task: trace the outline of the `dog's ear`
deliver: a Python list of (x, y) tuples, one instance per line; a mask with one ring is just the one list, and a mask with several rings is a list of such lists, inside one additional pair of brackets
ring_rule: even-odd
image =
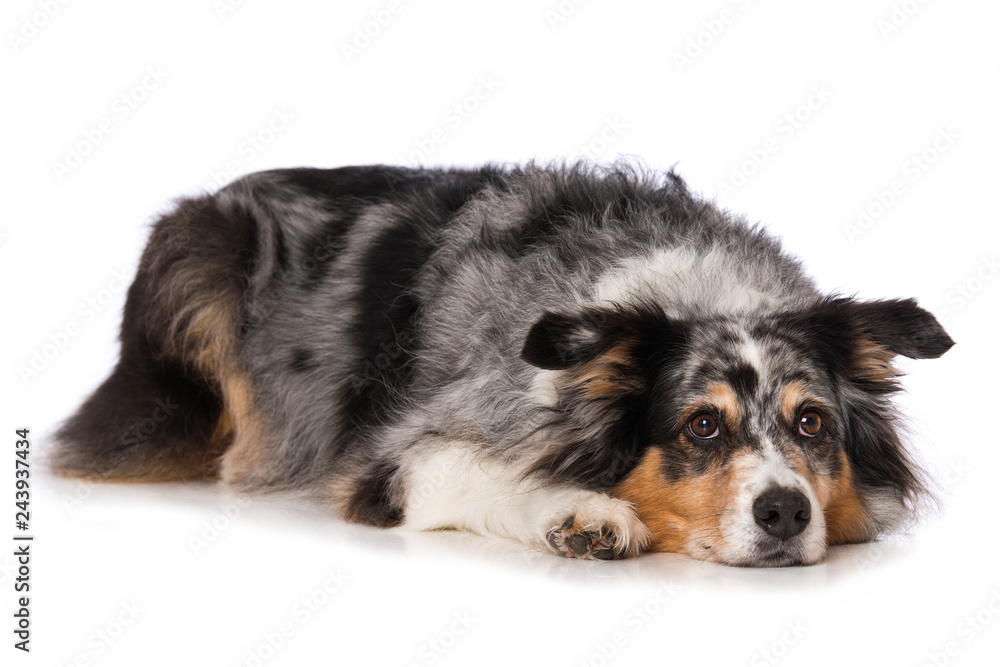
[(525, 340), (521, 353), (522, 359), (535, 366), (549, 370), (562, 370), (591, 361), (611, 347), (620, 328), (617, 322), (612, 322), (611, 312), (604, 309), (589, 308), (575, 313), (561, 313), (546, 311), (532, 326)]
[[(849, 378), (852, 387), (843, 393), (844, 409), (848, 415), (844, 447), (852, 466), (852, 474), (858, 484), (871, 489), (891, 489), (896, 497), (907, 501), (899, 507), (903, 511), (926, 492), (920, 469), (909, 457), (896, 432), (894, 412), (887, 398), (900, 388), (896, 378), (900, 375), (892, 363), (897, 354), (917, 359), (939, 357), (953, 345), (953, 341), (933, 315), (921, 308), (911, 299), (861, 302), (844, 298), (825, 300), (805, 313), (806, 334), (829, 367)], [(903, 516), (890, 510), (885, 516), (872, 515), (877, 533)]]
[(859, 347), (877, 347), (894, 355), (901, 355), (915, 359), (938, 358), (953, 346), (954, 342), (934, 316), (922, 308), (912, 299), (881, 300), (864, 302), (843, 298), (826, 300), (808, 315), (807, 320), (816, 334), (827, 338), (834, 349), (848, 346), (842, 350), (846, 356), (857, 354)]
[(549, 444), (527, 469), (526, 474), (543, 472), (549, 479), (604, 489), (614, 486), (637, 462), (643, 441), (642, 434), (646, 423), (643, 417), (648, 394), (651, 369), (660, 368), (664, 360), (680, 354), (685, 336), (685, 322), (670, 320), (656, 304), (629, 304), (624, 306), (588, 307), (575, 311), (545, 312), (534, 324), (526, 336), (521, 355), (523, 360), (542, 369), (564, 371), (554, 386), (558, 394), (558, 410), (548, 413), (551, 420), (541, 427)]
[(897, 354), (916, 359), (938, 358), (953, 346), (954, 342), (934, 316), (929, 312), (918, 306), (914, 299), (896, 299), (844, 304), (844, 308), (864, 335)]

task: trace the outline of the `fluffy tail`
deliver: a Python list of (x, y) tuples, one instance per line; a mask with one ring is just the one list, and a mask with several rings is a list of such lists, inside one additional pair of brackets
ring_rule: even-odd
[(113, 373), (59, 430), (50, 463), (59, 475), (114, 481), (157, 481), (202, 479), (217, 476), (220, 457), (231, 441), (238, 424), (250, 410), (250, 393), (239, 360), (240, 327), (244, 320), (243, 305), (256, 248), (256, 225), (248, 212), (214, 197), (186, 200), (155, 225), (135, 279), (128, 292), (121, 333), (121, 357)]
[(220, 401), (212, 389), (204, 384), (185, 377), (184, 370), (175, 364), (160, 365), (150, 358), (142, 359), (142, 355), (124, 355), (114, 371), (57, 433), (55, 449), (51, 456), (52, 467), (60, 476), (79, 477), (101, 481), (162, 481), (213, 478), (217, 473), (217, 458), (222, 453), (211, 446), (212, 435), (221, 412)]

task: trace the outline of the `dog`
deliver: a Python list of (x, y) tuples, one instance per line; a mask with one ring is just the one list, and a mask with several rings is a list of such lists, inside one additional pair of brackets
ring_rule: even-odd
[(250, 174), (209, 195), (182, 199), (155, 223), (124, 306), (120, 358), (112, 374), (56, 433), (53, 464), (60, 475), (111, 481), (218, 480), (239, 492), (301, 491), (349, 522), (423, 530), (454, 529), (501, 537), (567, 557), (605, 560), (662, 550), (732, 565), (770, 567), (818, 563), (831, 545), (869, 541), (908, 523), (928, 489), (924, 475), (900, 441), (891, 395), (899, 389), (894, 357), (938, 358), (954, 344), (940, 323), (912, 300), (862, 301), (823, 293), (770, 235), (691, 193), (679, 176), (621, 163), (609, 166), (577, 164), (415, 170), (386, 166), (281, 169)]

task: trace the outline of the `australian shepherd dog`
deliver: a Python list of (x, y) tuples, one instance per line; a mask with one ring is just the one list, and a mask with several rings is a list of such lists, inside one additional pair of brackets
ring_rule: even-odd
[(936, 358), (954, 344), (934, 317), (911, 300), (862, 301), (823, 294), (772, 236), (691, 193), (679, 177), (625, 165), (575, 165), (441, 170), (376, 166), (333, 169), (282, 169), (248, 175), (210, 195), (184, 199), (155, 223), (124, 307), (120, 359), (112, 373), (57, 434), (52, 463), (61, 475), (111, 481), (217, 480), (239, 492), (302, 491), (347, 521), (424, 530), (455, 529), (501, 537), (570, 558), (613, 559), (659, 550), (745, 567), (814, 564), (834, 545), (868, 541), (907, 522), (925, 491), (924, 477), (900, 440), (891, 395), (899, 389), (893, 357)]

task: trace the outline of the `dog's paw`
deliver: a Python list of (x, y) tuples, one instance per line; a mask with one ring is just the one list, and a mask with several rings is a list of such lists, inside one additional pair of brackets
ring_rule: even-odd
[(575, 511), (556, 525), (547, 530), (545, 537), (547, 543), (557, 554), (570, 558), (605, 560), (618, 559), (638, 554), (649, 541), (649, 531), (639, 520), (628, 503), (602, 494), (594, 494), (575, 506)]

